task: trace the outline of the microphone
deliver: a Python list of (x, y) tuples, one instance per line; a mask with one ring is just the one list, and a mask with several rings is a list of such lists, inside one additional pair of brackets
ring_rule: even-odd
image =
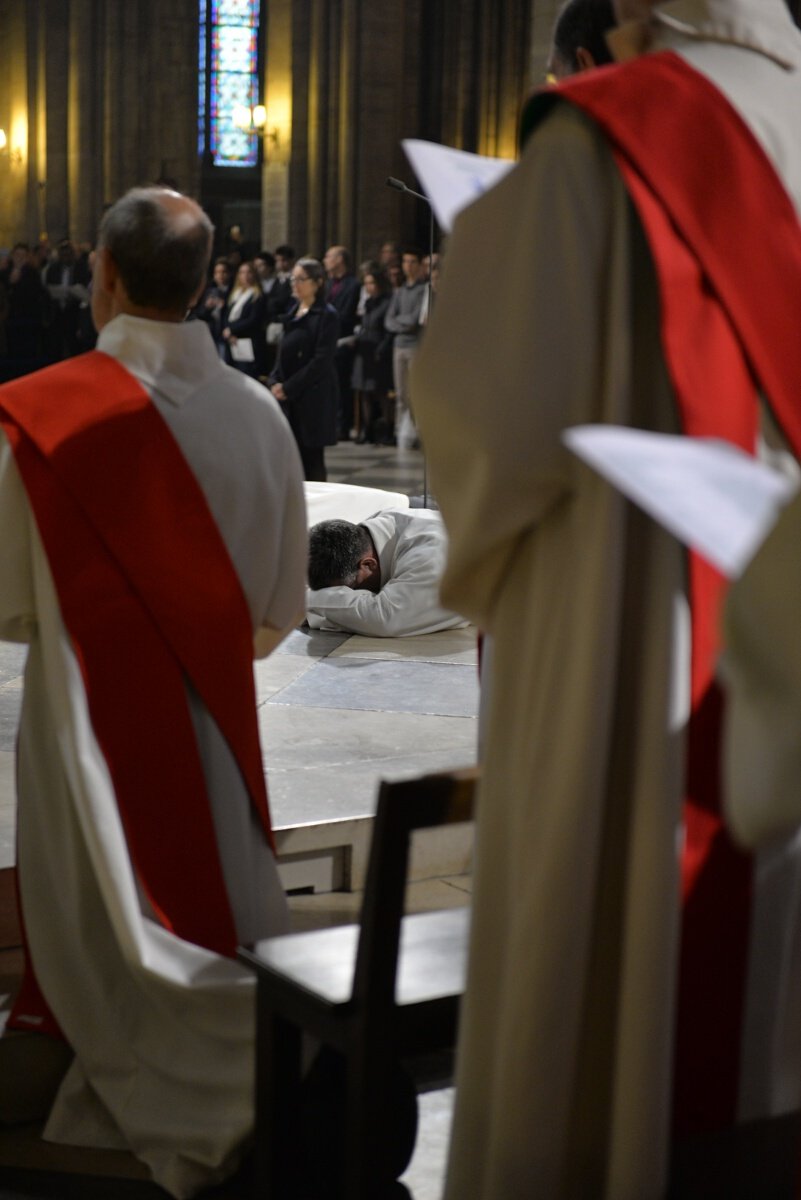
[(430, 205), (428, 197), (411, 189), (402, 181), (394, 177), (388, 177), (385, 185), (394, 189), (414, 196), (424, 201)]

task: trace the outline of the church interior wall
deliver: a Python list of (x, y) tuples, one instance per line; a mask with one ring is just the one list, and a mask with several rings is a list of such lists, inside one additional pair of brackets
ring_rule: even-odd
[[(299, 250), (320, 253), (329, 243), (345, 242), (359, 260), (389, 237), (427, 245), (428, 217), (423, 205), (385, 187), (390, 174), (415, 183), (399, 143), (403, 137), (423, 137), (482, 153), (514, 156), (520, 100), (541, 77), (556, 0), (394, 0), (270, 0), (265, 5), (265, 97), (273, 139), (264, 143), (264, 163), (256, 175), (256, 193), (242, 186), (239, 210), (256, 214), (255, 238), (270, 246), (287, 239)], [(214, 201), (213, 187), (201, 173), (197, 150), (197, 6), (194, 0), (135, 0), (0, 0), (0, 26), (7, 70), (0, 82), (0, 126), (9, 134), (9, 147), (0, 154), (0, 248), (20, 238), (34, 242), (41, 234), (91, 241), (104, 205), (133, 184), (168, 178), (189, 193)], [(230, 174), (224, 203), (213, 210), (216, 219), (235, 210), (238, 195)]]
[(198, 188), (196, 116), (197, 71), (196, 6), (193, 0), (173, 0), (169, 6), (149, 0), (16, 0), (0, 0), (0, 32), (6, 69), (0, 83), (0, 126), (8, 132), (8, 151), (0, 154), (0, 247), (21, 238), (33, 242), (45, 231), (53, 241), (66, 235), (80, 242), (92, 240), (104, 205), (129, 186), (166, 177), (191, 192)]

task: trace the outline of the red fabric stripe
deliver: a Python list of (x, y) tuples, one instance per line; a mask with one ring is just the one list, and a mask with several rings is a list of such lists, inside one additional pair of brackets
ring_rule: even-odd
[(59, 595), (60, 607), (83, 673), (93, 727), (110, 769), (134, 867), (161, 921), (182, 937), (227, 955), (235, 953), (236, 935), (221, 869), (205, 782), (184, 688), (185, 674), (192, 682), (231, 746), (268, 835), (270, 831), (258, 733), (252, 666), (252, 628), (244, 594), (202, 492), (167, 427), (139, 384), (115, 360), (97, 352), (14, 383), (0, 391), (3, 420), (32, 504)]
[[(606, 134), (646, 232), (657, 272), (662, 308), (662, 342), (685, 432), (694, 436), (719, 436), (753, 452), (757, 427), (756, 381), (767, 395), (795, 453), (801, 457), (801, 413), (796, 382), (801, 376), (801, 343), (794, 330), (801, 307), (801, 231), (794, 208), (766, 156), (742, 120), (717, 89), (674, 54), (660, 54), (572, 79), (555, 91), (590, 115)], [(677, 1132), (693, 1132), (731, 1125), (736, 1117), (741, 1031), (745, 994), (751, 891), (751, 860), (732, 845), (722, 819), (720, 768), (722, 702), (714, 677), (724, 580), (697, 555), (690, 555), (689, 589), (692, 609), (692, 716), (688, 735), (682, 930), (675, 1060), (674, 1109)], [(535, 97), (523, 119), (524, 133), (553, 101), (554, 92)]]

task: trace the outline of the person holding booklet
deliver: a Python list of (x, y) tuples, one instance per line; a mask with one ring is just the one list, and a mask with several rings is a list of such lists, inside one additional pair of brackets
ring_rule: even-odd
[(257, 272), (251, 261), (239, 265), (234, 286), (229, 294), (222, 318), (222, 338), (226, 348), (225, 362), (253, 378), (258, 378), (266, 369), (265, 318), (265, 298)]
[(292, 268), (291, 281), (295, 302), (286, 319), (284, 335), (279, 344), (276, 366), (267, 381), (272, 393), (281, 404), (298, 445), (307, 481), (325, 482), (327, 478), (324, 454), (325, 445), (335, 445), (338, 439), (337, 422), (338, 385), (335, 360), (339, 330), (339, 318), (335, 309), (324, 300), (323, 293), (327, 276), (322, 263), (309, 257), (299, 259)]

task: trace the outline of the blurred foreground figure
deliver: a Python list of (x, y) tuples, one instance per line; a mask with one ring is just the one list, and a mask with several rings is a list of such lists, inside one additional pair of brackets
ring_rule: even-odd
[[(593, 421), (725, 437), (748, 449), (801, 454), (795, 323), (801, 302), (801, 149), (794, 115), (801, 100), (801, 38), (781, 0), (686, 0), (657, 8), (619, 3), (612, 50), (624, 63), (580, 75), (528, 103), (521, 164), (456, 221), (438, 306), (413, 374), (415, 405), (451, 544), (442, 603), (465, 614), (495, 639), (490, 725), (479, 817), (471, 968), (463, 1013), (448, 1200), (584, 1196), (641, 1199), (664, 1196), (671, 1142), (799, 1108), (801, 981), (798, 859), (790, 842), (750, 855), (735, 847), (724, 825), (719, 769), (725, 709), (716, 676), (723, 581), (569, 456), (560, 439), (565, 427)], [(471, 280), (498, 267), (503, 262), (506, 303), (475, 305)], [(774, 638), (798, 641), (797, 614), (787, 610)], [(777, 423), (756, 398), (766, 395)]]
[(18, 872), (28, 950), (26, 979), (9, 1023), (20, 1032), (0, 1039), (0, 1120), (31, 1118), (34, 1096), (15, 1109), (45, 1037), (63, 1037), (75, 1053), (44, 1128), (48, 1140), (131, 1150), (173, 1196), (187, 1197), (233, 1170), (252, 1126), (253, 988), (250, 974), (233, 960), (237, 945), (284, 929), (285, 903), (273, 856), (256, 716), (252, 659), (270, 650), (302, 614), (305, 567), (305, 517), (299, 459), (283, 415), (262, 386), (222, 364), (202, 322), (182, 322), (202, 290), (211, 244), (212, 226), (195, 202), (168, 190), (136, 189), (114, 204), (102, 221), (92, 297), (99, 350), (0, 388), (0, 636), (29, 643), (18, 751)]

